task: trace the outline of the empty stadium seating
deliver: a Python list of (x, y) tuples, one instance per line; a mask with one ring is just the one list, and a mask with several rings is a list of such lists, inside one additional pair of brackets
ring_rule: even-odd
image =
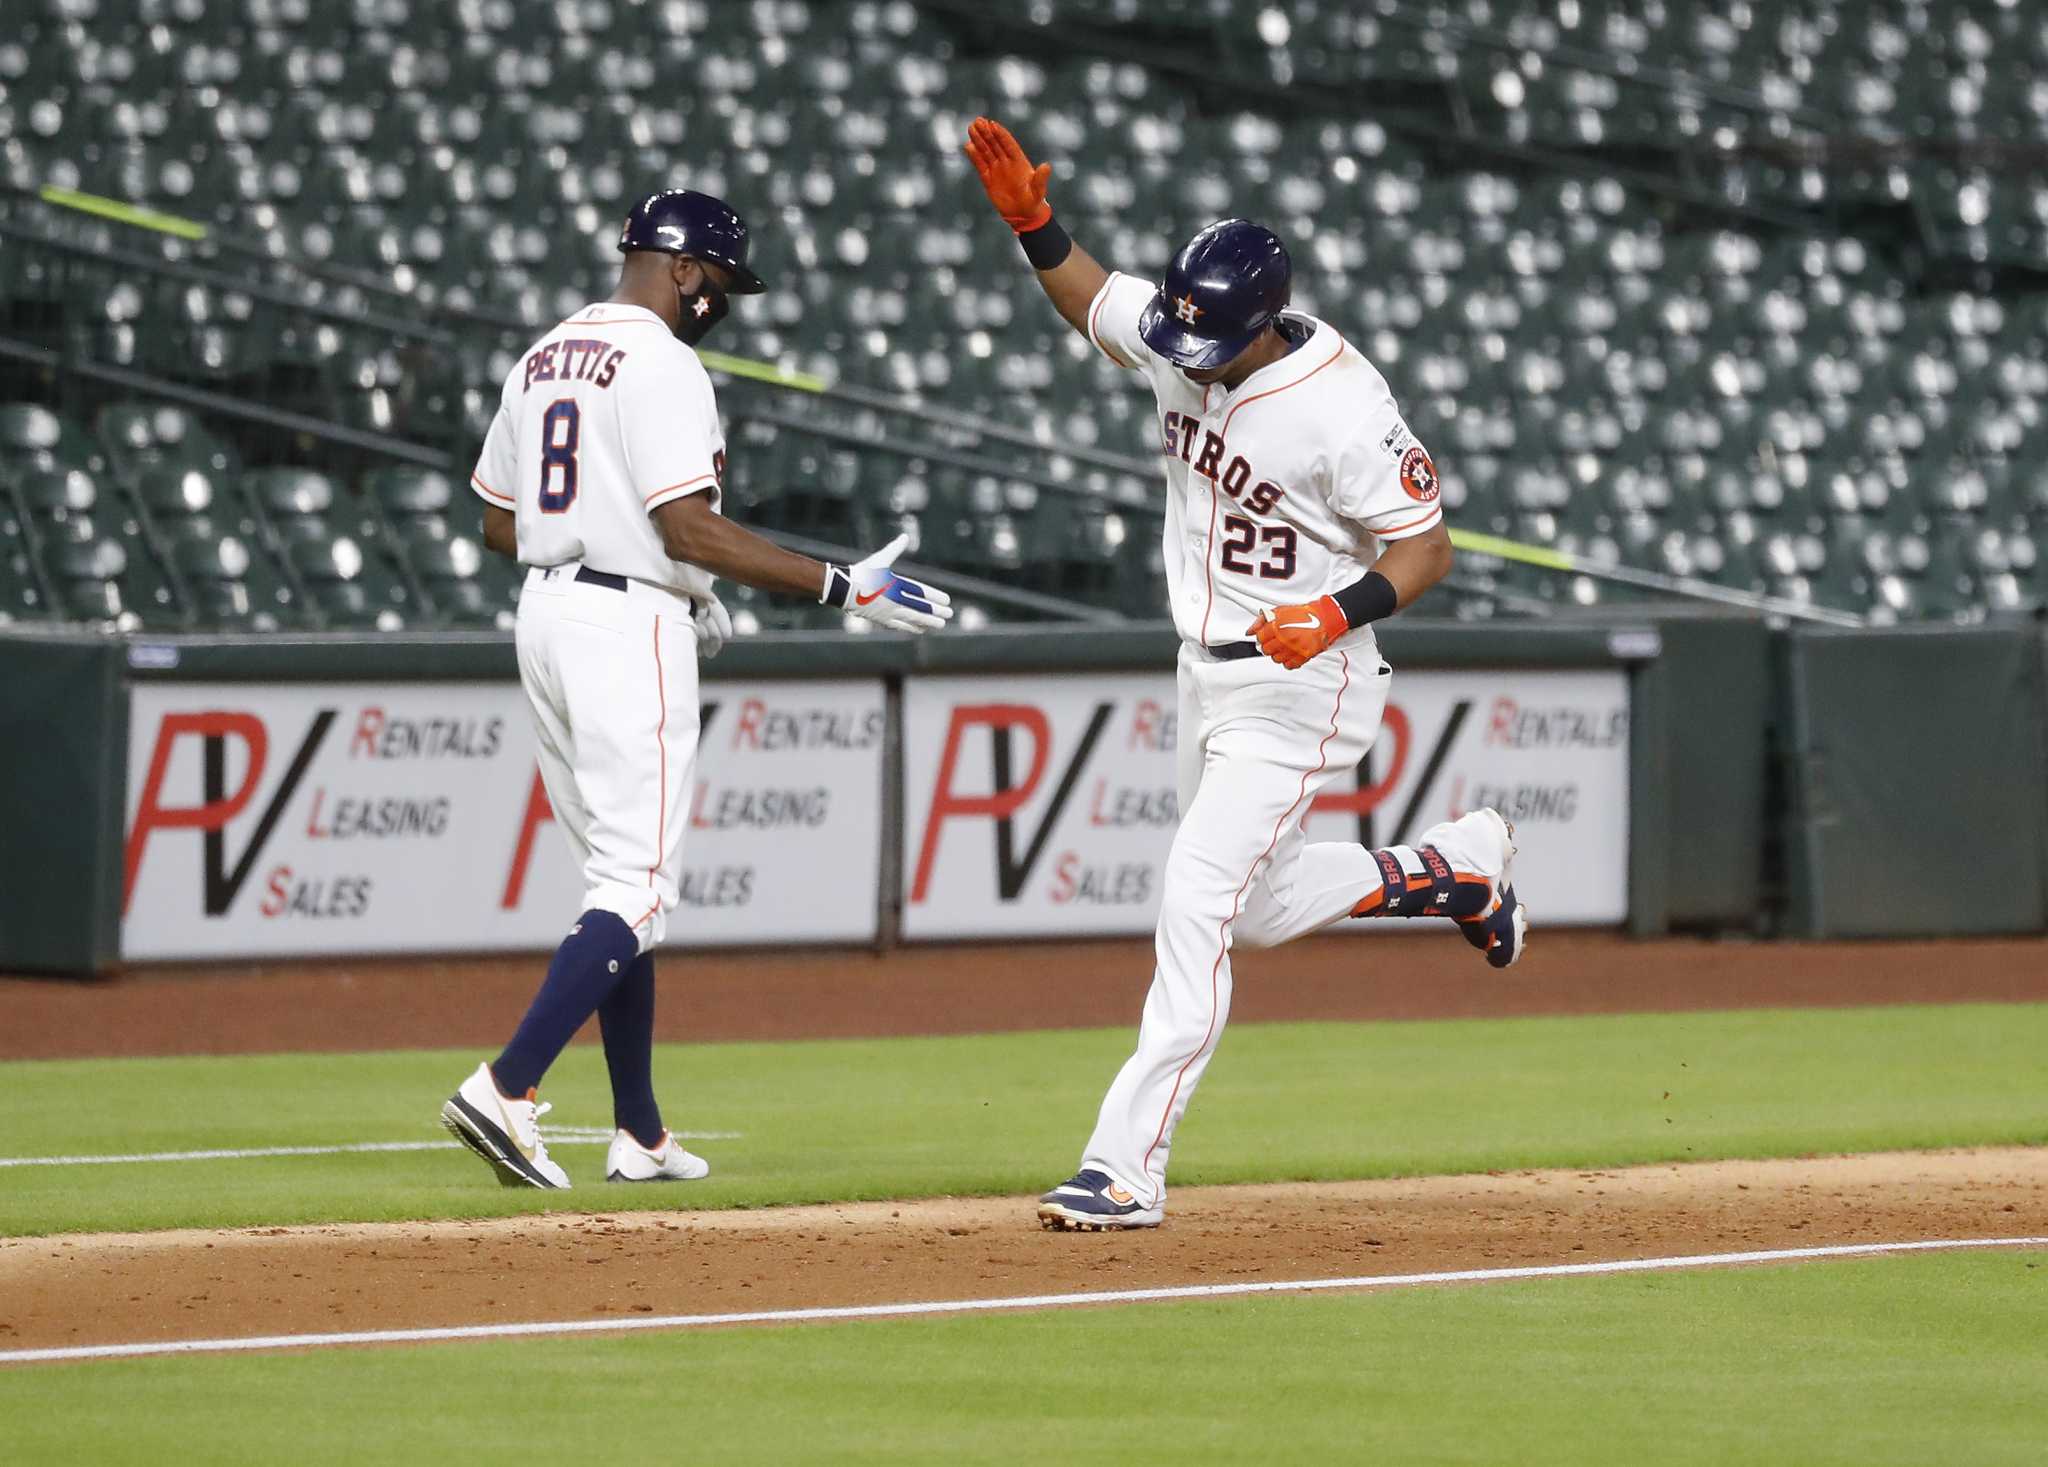
[[(2029, 5), (1892, 0), (1459, 0), (1455, 2), (1036, 0), (1013, 9), (889, 0), (550, 0), (22, 0), (25, 22), (0, 41), (0, 179), (111, 194), (199, 220), (250, 254), (172, 249), (160, 273), (117, 258), (158, 246), (117, 224), (9, 205), (0, 217), (66, 248), (0, 235), (0, 335), (450, 452), (457, 476), (351, 456), (338, 467), (307, 443), (258, 454), (230, 421), (138, 397), (0, 406), (0, 615), (93, 617), (137, 624), (365, 628), (502, 622), (514, 580), (478, 546), (461, 474), (524, 332), (608, 289), (615, 218), (639, 191), (678, 181), (725, 194), (753, 219), (767, 295), (743, 299), (711, 345), (1025, 431), (1042, 449), (913, 428), (861, 406), (736, 381), (726, 386), (732, 509), (758, 523), (842, 545), (913, 530), (922, 560), (1037, 591), (1146, 614), (1161, 606), (1150, 477), (1060, 455), (1062, 446), (1145, 458), (1153, 433), (1148, 395), (1051, 315), (956, 149), (965, 119), (988, 110), (1056, 166), (1052, 197), (1073, 234), (1108, 263), (1154, 272), (1194, 227), (1230, 211), (1266, 219), (1294, 245), (1298, 302), (1336, 322), (1382, 365), (1438, 461), (1455, 524), (1656, 571), (1891, 617), (1980, 617), (2048, 600), (2048, 439), (2048, 13)], [(1618, 594), (1599, 583), (1466, 557), (1466, 586), (1574, 604)], [(736, 596), (743, 629), (836, 623), (820, 610)]]

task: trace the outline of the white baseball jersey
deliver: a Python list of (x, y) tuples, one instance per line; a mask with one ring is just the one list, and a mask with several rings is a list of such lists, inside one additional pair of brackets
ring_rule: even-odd
[[(1168, 492), (1164, 549), (1173, 615), (1184, 642), (1179, 660), (1178, 789), (1181, 818), (1166, 866), (1153, 978), (1134, 1051), (1104, 1098), (1081, 1165), (1105, 1173), (1146, 1210), (1162, 1207), (1173, 1135), (1227, 1022), (1232, 988), (1232, 948), (1280, 944), (1342, 920), (1383, 885), (1375, 855), (1356, 841), (1307, 842), (1301, 822), (1319, 795), (1358, 768), (1376, 738), (1392, 679), (1369, 627), (1354, 630), (1292, 672), (1265, 656), (1219, 657), (1199, 649), (1243, 642), (1254, 619), (1268, 608), (1312, 601), (1357, 579), (1377, 559), (1380, 543), (1422, 534), (1442, 521), (1434, 466), (1403, 421), (1383, 376), (1330, 326), (1302, 314), (1282, 318), (1295, 349), (1231, 389), (1197, 386), (1143, 344), (1137, 328), (1154, 286), (1114, 272), (1091, 305), (1087, 334), (1117, 365), (1144, 370), (1158, 399)], [(1458, 847), (1458, 833), (1446, 823), (1427, 833), (1457, 863), (1485, 859)]]
[(712, 596), (712, 577), (702, 569), (668, 559), (648, 515), (661, 504), (698, 492), (717, 500), (725, 447), (709, 377), (691, 348), (676, 339), (658, 315), (638, 306), (598, 302), (567, 319), (530, 347), (509, 375), (471, 483), (482, 499), (516, 514), (519, 560), (526, 565), (546, 567), (571, 563), (673, 589), (700, 599)]
[[(658, 506), (689, 494), (717, 496), (724, 448), (710, 382), (697, 358), (654, 313), (637, 307), (605, 303), (589, 306), (539, 339), (512, 370), (471, 483), (479, 497), (516, 514), (518, 558), (531, 568), (519, 602), (516, 639), (521, 679), (535, 724), (539, 768), (551, 807), (583, 873), (584, 889), (576, 910), (610, 910), (632, 928), (644, 952), (660, 942), (679, 896), (679, 872), (699, 726), (696, 600), (713, 595), (709, 573), (668, 559), (649, 515)], [(577, 580), (578, 567), (605, 573), (603, 580)]]
[(1301, 344), (1230, 390), (1192, 384), (1173, 363), (1151, 352), (1139, 336), (1139, 317), (1156, 292), (1151, 283), (1114, 271), (1092, 304), (1087, 320), (1089, 336), (1117, 365), (1144, 371), (1157, 398), (1167, 481), (1164, 557), (1174, 620), (1183, 639), (1206, 646), (1241, 640), (1257, 615), (1269, 608), (1312, 601), (1357, 580), (1378, 556), (1380, 544), (1424, 533), (1442, 521), (1437, 479), (1429, 454), (1407, 428), (1384, 376), (1331, 326), (1305, 314), (1286, 313), (1283, 329)]

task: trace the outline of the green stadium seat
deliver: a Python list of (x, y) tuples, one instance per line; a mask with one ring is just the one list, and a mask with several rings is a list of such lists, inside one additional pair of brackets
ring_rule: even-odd
[(337, 628), (395, 630), (405, 627), (413, 612), (413, 597), (401, 571), (370, 547), (365, 547), (348, 537), (325, 539), (302, 533), (289, 540), (290, 565), (306, 588), (312, 607), (326, 625)]
[(98, 489), (91, 474), (82, 469), (63, 470), (35, 470), (23, 475), (16, 486), (22, 503), (32, 518), (41, 521), (62, 522), (71, 517), (90, 515), (99, 499)]
[(264, 628), (265, 622), (244, 581), (249, 565), (249, 554), (240, 541), (223, 535), (179, 541), (173, 552), (176, 569), (195, 597), (199, 613), (209, 625), (231, 630)]
[(236, 630), (271, 630), (297, 628), (304, 622), (297, 595), (279, 567), (259, 548), (232, 534), (176, 541), (172, 553), (174, 569), (193, 593), (201, 617), (206, 623)]
[(322, 542), (331, 536), (330, 516), (335, 508), (335, 490), (332, 481), (324, 474), (306, 469), (277, 467), (251, 470), (241, 479), (241, 489), (260, 514), (287, 544), (301, 540)]
[(448, 475), (435, 470), (407, 465), (374, 469), (362, 480), (362, 494), (369, 511), (401, 539), (440, 538), (449, 534), (449, 518), (456, 512), (455, 491)]
[(134, 614), (143, 625), (154, 627), (182, 627), (190, 619), (187, 606), (168, 568), (169, 550), (140, 515), (127, 508), (100, 520), (101, 528), (119, 543), (125, 555), (125, 567), (119, 579), (125, 609)]
[(520, 578), (517, 568), (465, 536), (459, 535), (414, 542), (408, 546), (408, 557), (436, 610), (451, 625), (510, 628)]
[(0, 483), (14, 482), (27, 473), (81, 469), (95, 474), (105, 469), (104, 459), (86, 432), (41, 404), (20, 402), (0, 403)]
[(20, 540), (0, 538), (0, 625), (21, 621), (42, 621), (50, 615), (50, 606), (39, 582), (26, 543)]
[(221, 495), (219, 481), (208, 472), (195, 468), (150, 470), (143, 474), (133, 490), (135, 500), (149, 520), (168, 536), (182, 535), (184, 523), (199, 517), (209, 517), (219, 505)]
[(68, 620), (99, 623), (120, 623), (123, 619), (124, 605), (119, 584), (127, 571), (127, 556), (123, 547), (113, 539), (66, 539), (46, 543), (44, 561), (51, 574), (62, 613)]
[(132, 485), (151, 472), (192, 469), (211, 474), (231, 473), (237, 465), (233, 450), (212, 435), (197, 416), (185, 408), (173, 405), (134, 402), (110, 404), (101, 410), (95, 425), (116, 482)]

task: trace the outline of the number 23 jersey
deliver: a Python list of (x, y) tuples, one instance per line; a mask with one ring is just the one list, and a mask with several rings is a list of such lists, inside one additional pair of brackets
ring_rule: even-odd
[(658, 315), (635, 306), (599, 302), (564, 321), (524, 352), (510, 373), (470, 484), (484, 502), (515, 512), (520, 563), (544, 567), (574, 562), (703, 598), (712, 596), (712, 577), (700, 568), (668, 559), (649, 514), (662, 504), (699, 492), (718, 502), (725, 447), (710, 379), (693, 351), (674, 337)]
[(1173, 363), (1149, 351), (1138, 334), (1139, 316), (1155, 294), (1153, 284), (1114, 271), (1092, 304), (1087, 320), (1089, 338), (1118, 366), (1144, 372), (1159, 404), (1162, 457), (1169, 487), (1163, 553), (1173, 617), (1183, 639), (1207, 646), (1241, 640), (1257, 615), (1268, 608), (1311, 601), (1355, 581), (1378, 558), (1379, 544), (1425, 533), (1442, 521), (1437, 476), (1429, 454), (1409, 430), (1381, 373), (1331, 326), (1303, 313), (1285, 313), (1280, 329), (1299, 345), (1231, 390), (1191, 383)]

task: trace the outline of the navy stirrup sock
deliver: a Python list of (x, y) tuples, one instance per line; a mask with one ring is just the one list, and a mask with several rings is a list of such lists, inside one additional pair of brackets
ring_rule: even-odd
[(618, 985), (597, 1011), (614, 1101), (614, 1125), (630, 1134), (645, 1148), (658, 1146), (664, 1131), (651, 1080), (651, 1051), (655, 996), (653, 957), (651, 953), (641, 955), (627, 968)]
[(1484, 912), (1493, 894), (1492, 883), (1477, 874), (1457, 872), (1433, 845), (1413, 850), (1423, 870), (1410, 874), (1397, 853), (1400, 848), (1372, 850), (1382, 876), (1382, 889), (1369, 894), (1352, 909), (1352, 916), (1448, 916), (1465, 921)]
[(521, 1097), (538, 1085), (542, 1076), (584, 1023), (612, 995), (638, 954), (638, 943), (631, 929), (615, 913), (593, 909), (584, 913), (556, 951), (544, 981), (512, 1039), (492, 1066), (501, 1094)]

